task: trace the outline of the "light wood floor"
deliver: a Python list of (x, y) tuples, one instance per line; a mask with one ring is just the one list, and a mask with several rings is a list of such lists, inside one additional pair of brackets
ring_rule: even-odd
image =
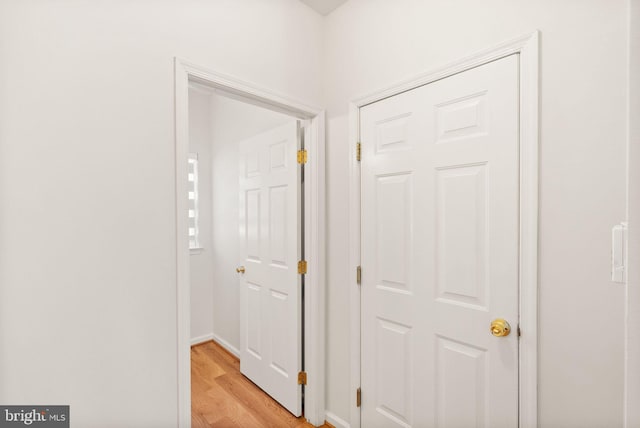
[(302, 417), (296, 418), (264, 392), (240, 373), (239, 368), (239, 360), (216, 343), (209, 341), (191, 348), (192, 428), (260, 428), (264, 427), (283, 428), (308, 428), (313, 427)]

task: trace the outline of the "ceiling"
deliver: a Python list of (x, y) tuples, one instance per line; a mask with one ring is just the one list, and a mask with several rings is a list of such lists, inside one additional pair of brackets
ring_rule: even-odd
[(349, 0), (299, 0), (304, 3), (322, 15), (326, 16), (327, 15), (340, 6)]

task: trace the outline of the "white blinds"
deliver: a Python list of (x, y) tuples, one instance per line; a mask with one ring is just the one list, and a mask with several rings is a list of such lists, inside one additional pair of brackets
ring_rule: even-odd
[(188, 159), (188, 225), (189, 247), (191, 249), (200, 248), (199, 242), (198, 219), (198, 157), (197, 153), (190, 153)]

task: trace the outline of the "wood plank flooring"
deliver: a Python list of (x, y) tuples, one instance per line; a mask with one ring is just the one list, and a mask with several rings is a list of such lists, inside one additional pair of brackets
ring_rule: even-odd
[(215, 342), (211, 341), (191, 347), (192, 428), (260, 428), (264, 427), (283, 428), (310, 428), (314, 426), (305, 421), (304, 417), (296, 418), (264, 392), (240, 373), (239, 360)]

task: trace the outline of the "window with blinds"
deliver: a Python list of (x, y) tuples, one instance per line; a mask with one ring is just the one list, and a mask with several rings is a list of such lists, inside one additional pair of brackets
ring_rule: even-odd
[(189, 249), (196, 249), (200, 248), (199, 238), (198, 217), (199, 219), (198, 206), (198, 157), (197, 153), (190, 153), (188, 159), (188, 227)]

